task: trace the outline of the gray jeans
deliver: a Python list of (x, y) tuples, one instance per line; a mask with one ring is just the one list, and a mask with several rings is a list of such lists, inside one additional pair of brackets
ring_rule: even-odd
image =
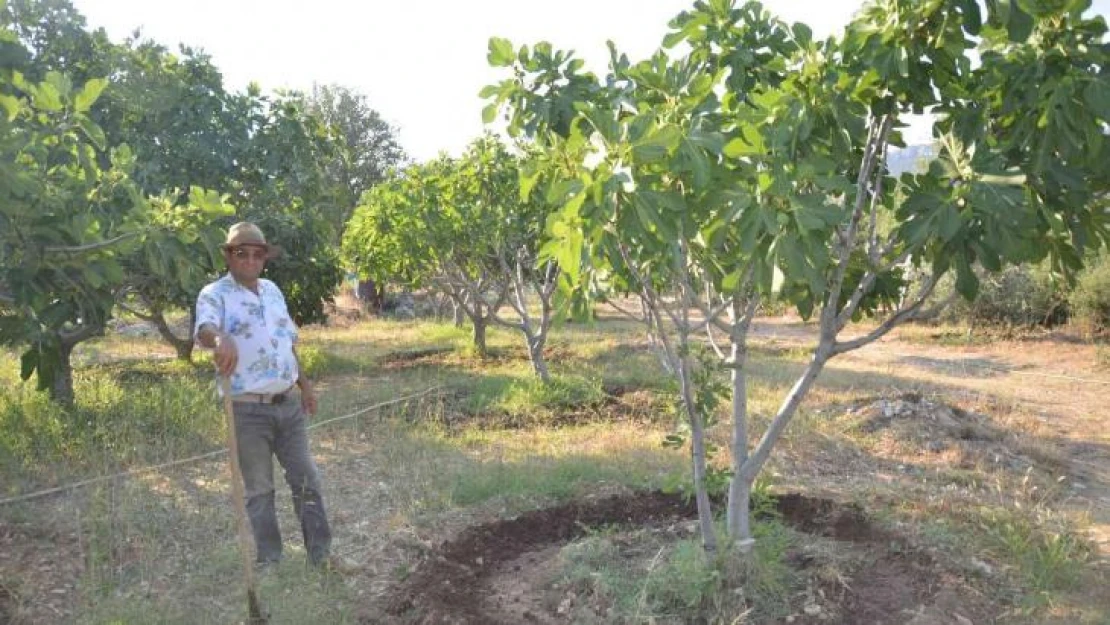
[(240, 463), (245, 487), (247, 513), (252, 525), (258, 562), (272, 562), (281, 559), (282, 540), (275, 509), (275, 491), (273, 475), (273, 456), (277, 457), (291, 491), (295, 513), (300, 522), (304, 541), (310, 562), (317, 564), (327, 557), (330, 549), (331, 535), (322, 497), (319, 472), (309, 450), (305, 416), (298, 394), (290, 394), (282, 404), (269, 404), (233, 402)]

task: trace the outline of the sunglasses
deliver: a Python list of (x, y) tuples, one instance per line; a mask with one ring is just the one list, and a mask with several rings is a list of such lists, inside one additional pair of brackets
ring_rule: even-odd
[(235, 258), (239, 260), (243, 260), (252, 259), (258, 261), (262, 261), (267, 259), (268, 254), (266, 250), (255, 250), (239, 247), (230, 250), (230, 254)]

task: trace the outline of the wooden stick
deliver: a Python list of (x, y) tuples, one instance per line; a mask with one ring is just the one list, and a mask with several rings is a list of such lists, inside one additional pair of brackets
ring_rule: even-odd
[(225, 414), (227, 420), (233, 503), (238, 519), (238, 536), (245, 581), (247, 590), (249, 625), (267, 625), (268, 618), (263, 614), (257, 591), (253, 566), (251, 560), (251, 535), (245, 505), (245, 491), (238, 456), (238, 448), (229, 377), (220, 375), (221, 388)]

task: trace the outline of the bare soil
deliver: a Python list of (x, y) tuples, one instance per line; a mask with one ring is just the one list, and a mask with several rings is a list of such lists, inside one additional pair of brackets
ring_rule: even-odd
[[(363, 622), (484, 624), (565, 623), (547, 577), (561, 547), (598, 527), (640, 527), (665, 524), (697, 517), (694, 505), (679, 496), (652, 491), (576, 501), (468, 529), (435, 550), (409, 578), (392, 590), (384, 604), (364, 615)], [(793, 615), (788, 622), (860, 625), (913, 622), (917, 625), (977, 622), (991, 618), (997, 609), (974, 596), (960, 596), (958, 574), (944, 570), (928, 555), (902, 546), (898, 536), (871, 523), (858, 507), (790, 493), (778, 498), (778, 510), (784, 521), (803, 532), (840, 541), (864, 553), (866, 565), (854, 572), (851, 582), (820, 590), (826, 602), (817, 613)], [(798, 569), (805, 569), (809, 562), (801, 557), (790, 559)]]
[[(995, 452), (1014, 459), (1015, 451), (1043, 468), (1055, 470), (1063, 485), (1071, 491), (1064, 509), (1090, 518), (1089, 537), (1096, 548), (1097, 565), (1110, 571), (1110, 434), (1106, 427), (1105, 397), (1110, 390), (1110, 374), (1099, 362), (1096, 345), (1059, 332), (1008, 339), (969, 341), (965, 344), (944, 344), (952, 337), (940, 329), (904, 326), (880, 340), (835, 359), (829, 366), (856, 375), (873, 375), (891, 379), (891, 390), (937, 393), (950, 402), (947, 415), (956, 417), (957, 429), (942, 415), (941, 421), (914, 419), (899, 427), (948, 430), (954, 437), (972, 443), (975, 453)], [(815, 327), (787, 318), (767, 318), (753, 324), (753, 334), (762, 346), (801, 347), (813, 344), (816, 339)], [(996, 418), (994, 413), (1006, 413), (1003, 419)], [(958, 404), (973, 410), (961, 411)]]
[[(80, 558), (77, 537), (48, 530), (29, 524), (16, 524), (0, 522), (0, 624), (15, 623), (41, 623), (64, 622), (73, 616), (74, 606), (71, 600), (84, 568)], [(20, 587), (8, 585), (11, 579), (20, 579)], [(3, 571), (18, 572), (18, 577), (2, 575)]]

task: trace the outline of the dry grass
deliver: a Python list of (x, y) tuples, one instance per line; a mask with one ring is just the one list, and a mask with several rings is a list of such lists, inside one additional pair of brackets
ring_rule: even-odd
[[(305, 349), (313, 351), (322, 394), (321, 419), (349, 414), (366, 406), (437, 386), (440, 392), (320, 428), (312, 432), (340, 552), (364, 567), (353, 579), (332, 579), (304, 569), (288, 500), (281, 494), (282, 524), (288, 537), (288, 561), (262, 579), (262, 595), (276, 622), (356, 622), (362, 607), (384, 593), (439, 541), (464, 526), (582, 494), (657, 486), (685, 468), (685, 455), (658, 445), (669, 428), (660, 394), (670, 383), (634, 325), (613, 321), (557, 327), (551, 339), (552, 368), (561, 379), (599, 377), (601, 387), (639, 395), (643, 413), (635, 419), (559, 423), (559, 410), (528, 385), (530, 374), (517, 335), (495, 328), (488, 337), (497, 357), (484, 364), (465, 352), (468, 334), (447, 324), (378, 320), (305, 330)], [(1102, 397), (1110, 380), (1093, 347), (1048, 341), (1002, 341), (954, 346), (927, 339), (939, 330), (910, 328), (900, 335), (831, 362), (767, 468), (778, 488), (822, 493), (857, 502), (931, 551), (947, 554), (1014, 610), (1013, 620), (1096, 623), (1110, 614), (1090, 576), (1110, 531), (1110, 447), (1102, 421)], [(12, 622), (151, 622), (233, 622), (243, 611), (226, 474), (222, 458), (82, 488), (62, 497), (0, 507), (0, 577)], [(803, 366), (811, 329), (794, 320), (761, 320), (754, 336), (750, 411), (758, 434)], [(906, 419), (871, 431), (858, 407), (909, 393), (976, 415), (966, 437)], [(82, 347), (77, 358), (89, 379), (173, 354), (151, 339), (111, 335)], [(22, 488), (127, 468), (118, 458), (148, 458), (187, 447), (163, 440), (161, 451), (97, 456), (96, 463), (22, 468)], [(543, 417), (510, 430), (482, 423), (483, 413), (530, 412)], [(727, 423), (710, 433), (721, 445), (727, 441)], [(452, 350), (411, 359), (412, 352), (442, 347)], [(990, 567), (995, 577), (980, 578), (978, 561)], [(1037, 596), (1031, 605), (1014, 598), (1023, 591)], [(583, 399), (588, 391), (573, 386), (569, 397)], [(151, 377), (150, 385), (179, 383)], [(215, 408), (197, 419), (216, 418)]]

